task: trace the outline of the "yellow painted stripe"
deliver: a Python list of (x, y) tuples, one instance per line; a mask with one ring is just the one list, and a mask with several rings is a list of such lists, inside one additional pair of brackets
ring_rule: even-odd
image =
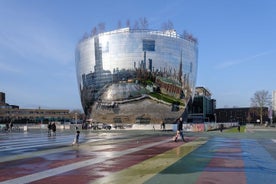
[(116, 172), (105, 177), (99, 179), (92, 183), (95, 184), (111, 184), (109, 183), (116, 184), (128, 183), (131, 181), (132, 184), (136, 184), (135, 183), (139, 184), (143, 183), (166, 168), (178, 161), (180, 159), (188, 154), (200, 146), (206, 143), (206, 140), (201, 138), (197, 138), (199, 139), (183, 144), (180, 146), (175, 148), (151, 158), (130, 167), (118, 172)]

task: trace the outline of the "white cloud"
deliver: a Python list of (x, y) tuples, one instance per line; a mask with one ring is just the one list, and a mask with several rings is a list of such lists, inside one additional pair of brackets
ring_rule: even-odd
[(239, 65), (239, 64), (247, 62), (251, 62), (255, 60), (255, 59), (260, 57), (263, 56), (267, 55), (273, 52), (275, 52), (275, 50), (268, 50), (270, 51), (265, 51), (245, 58), (235, 59), (237, 60), (232, 60), (224, 62), (223, 62), (219, 64), (214, 68), (219, 69), (225, 69), (231, 67), (235, 65)]

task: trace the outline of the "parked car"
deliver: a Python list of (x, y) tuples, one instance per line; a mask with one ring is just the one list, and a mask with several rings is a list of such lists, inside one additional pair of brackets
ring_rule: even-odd
[(104, 123), (102, 126), (102, 129), (109, 130), (111, 130), (112, 127), (109, 125)]

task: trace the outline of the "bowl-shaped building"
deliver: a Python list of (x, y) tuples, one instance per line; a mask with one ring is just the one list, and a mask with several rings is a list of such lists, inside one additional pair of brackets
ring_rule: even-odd
[(192, 37), (188, 35), (184, 36), (178, 34), (173, 30), (164, 31), (148, 30), (134, 30), (129, 28), (125, 28), (84, 37), (77, 45), (75, 55), (77, 79), (82, 104), (85, 114), (94, 120), (99, 122), (114, 123), (156, 123), (162, 121), (169, 123), (173, 121), (183, 113), (188, 102), (192, 98), (195, 86), (197, 71), (198, 48), (196, 40)]

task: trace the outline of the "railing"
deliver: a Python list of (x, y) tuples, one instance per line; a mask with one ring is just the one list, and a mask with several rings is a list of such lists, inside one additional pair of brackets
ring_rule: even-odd
[(175, 38), (183, 39), (194, 43), (197, 44), (197, 39), (191, 36), (186, 36), (184, 33), (183, 35), (179, 34), (174, 30), (164, 30), (164, 31), (149, 29), (131, 29), (128, 27), (126, 28), (118, 29), (111, 31), (99, 33), (95, 35), (87, 35), (82, 38), (79, 42), (81, 42), (84, 40), (89, 39), (87, 38), (92, 38), (96, 36), (111, 35), (121, 33), (147, 33), (157, 35), (170, 37)]

